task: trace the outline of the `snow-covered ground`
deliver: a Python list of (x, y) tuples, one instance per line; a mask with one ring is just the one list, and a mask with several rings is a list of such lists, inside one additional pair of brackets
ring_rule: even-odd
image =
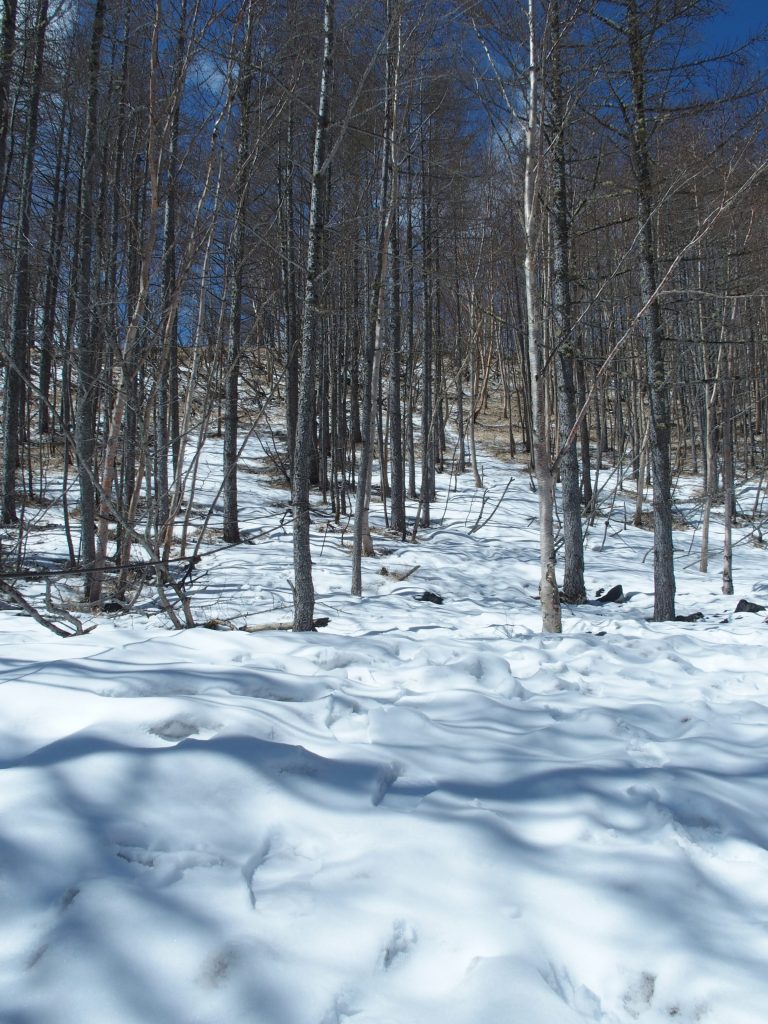
[[(315, 531), (317, 613), (332, 621), (318, 634), (193, 630), (173, 632), (144, 605), (123, 619), (103, 617), (88, 635), (61, 640), (21, 615), (0, 612), (0, 1020), (5, 1024), (570, 1024), (585, 1022), (763, 1024), (768, 1020), (768, 663), (766, 614), (733, 614), (739, 596), (768, 603), (766, 552), (743, 541), (735, 548), (736, 597), (720, 595), (718, 538), (709, 575), (697, 572), (698, 535), (678, 533), (678, 612), (704, 612), (701, 622), (651, 624), (651, 534), (623, 526), (623, 510), (589, 530), (586, 547), (588, 591), (623, 584), (627, 603), (565, 608), (563, 636), (539, 634), (535, 499), (521, 467), (491, 521), (470, 533), (493, 509), (509, 479), (509, 468), (484, 458), (485, 506), (467, 474), (453, 491), (442, 476), (435, 525), (410, 546), (379, 535), (380, 556), (365, 563), (364, 599), (349, 597), (350, 559), (338, 531)], [(285, 495), (248, 472), (240, 477), (244, 524), (252, 543), (209, 555), (201, 563), (193, 603), (196, 617), (252, 624), (290, 620), (290, 526), (276, 527)], [(403, 582), (378, 572), (420, 567)], [(444, 597), (442, 605), (417, 600), (427, 589)]]

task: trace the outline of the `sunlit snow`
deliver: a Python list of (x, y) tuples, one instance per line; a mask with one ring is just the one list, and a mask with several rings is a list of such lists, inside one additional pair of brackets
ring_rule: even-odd
[[(377, 534), (378, 557), (364, 562), (364, 598), (351, 598), (348, 539), (318, 513), (313, 538), (319, 614), (331, 623), (316, 634), (169, 629), (149, 592), (127, 617), (102, 616), (89, 634), (62, 640), (12, 610), (0, 614), (0, 1021), (13, 1024), (627, 1024), (764, 1024), (768, 1019), (768, 665), (765, 614), (734, 614), (738, 597), (768, 603), (767, 554), (740, 531), (734, 553), (735, 597), (720, 594), (718, 536), (713, 535), (711, 572), (699, 574), (697, 525), (676, 535), (679, 613), (704, 612), (698, 623), (651, 624), (652, 534), (626, 525), (622, 499), (587, 532), (588, 595), (620, 582), (629, 598), (624, 604), (565, 607), (563, 636), (539, 634), (536, 503), (525, 471), (484, 458), (485, 505), (470, 476), (440, 477), (434, 524), (411, 545)], [(252, 542), (203, 557), (192, 593), (195, 619), (253, 625), (290, 620), (291, 520), (277, 528), (287, 497), (253, 472), (241, 474), (242, 524)], [(490, 523), (469, 532), (492, 511), (512, 472), (515, 479)], [(207, 456), (212, 500), (219, 454), (212, 444)], [(444, 597), (443, 605), (416, 600), (426, 589)], [(419, 567), (405, 581), (379, 572)]]

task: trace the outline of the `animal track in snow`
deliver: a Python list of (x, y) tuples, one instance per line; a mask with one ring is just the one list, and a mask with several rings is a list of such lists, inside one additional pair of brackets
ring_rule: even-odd
[(622, 1001), (625, 1010), (633, 1019), (639, 1019), (640, 1015), (650, 1008), (656, 990), (656, 976), (648, 972), (642, 972), (629, 986), (625, 992)]
[(328, 710), (325, 721), (326, 726), (335, 738), (343, 742), (369, 741), (368, 728), (368, 712), (361, 708), (358, 702), (342, 694), (336, 693), (330, 695)]
[(312, 879), (323, 869), (325, 862), (323, 849), (317, 842), (306, 840), (291, 841), (277, 829), (265, 837), (260, 847), (241, 867), (241, 874), (245, 883), (252, 908), (262, 910), (279, 908), (281, 913), (302, 914), (311, 911), (315, 902), (311, 887)]
[(321, 1019), (320, 1024), (344, 1024), (345, 1021), (357, 1015), (362, 1011), (354, 1005), (355, 1001), (351, 993), (343, 991), (336, 995), (331, 1006)]
[(382, 802), (391, 788), (398, 779), (403, 771), (402, 766), (396, 763), (391, 763), (382, 767), (377, 775), (376, 786), (371, 799), (374, 806), (379, 806)]
[(186, 739), (206, 733), (210, 736), (214, 734), (218, 727), (212, 727), (196, 722), (189, 718), (181, 717), (177, 718), (171, 718), (148, 729), (149, 733), (170, 743), (177, 743)]
[(642, 728), (634, 725), (617, 716), (615, 723), (615, 729), (617, 734), (624, 739), (629, 763), (636, 767), (658, 767), (667, 763), (668, 758), (653, 735)]
[(380, 956), (380, 966), (386, 971), (391, 969), (395, 962), (408, 955), (417, 941), (417, 934), (414, 928), (404, 920), (396, 920), (393, 925), (392, 933)]
[[(648, 971), (643, 971), (635, 976), (626, 989), (622, 999), (623, 1008), (630, 1018), (639, 1020), (660, 1003), (656, 976)], [(653, 1017), (654, 1020), (665, 1018), (685, 1024), (698, 1024), (706, 1019), (709, 1013), (709, 1009), (706, 1004), (686, 1005), (684, 1000), (674, 1000), (657, 1009)]]
[[(28, 957), (26, 963), (26, 969), (29, 970), (33, 968), (40, 962), (47, 952), (51, 943), (47, 940), (38, 944)], [(78, 886), (72, 886), (63, 893), (58, 909), (59, 916), (63, 915), (71, 906), (79, 895), (81, 890)]]
[(691, 1010), (685, 1009), (682, 1003), (675, 1002), (666, 1007), (664, 1012), (672, 1021), (685, 1022), (691, 1022), (691, 1024), (698, 1024), (706, 1019), (710, 1009), (704, 1004), (697, 1005)]
[(583, 1016), (585, 1020), (599, 1021), (604, 1019), (601, 1002), (597, 995), (585, 985), (579, 984), (564, 965), (557, 965), (551, 962), (544, 969), (540, 969), (539, 974), (553, 993), (576, 1013)]
[(210, 988), (220, 988), (226, 983), (232, 970), (238, 963), (242, 956), (242, 952), (235, 943), (227, 943), (209, 957), (203, 964), (198, 976), (199, 983)]
[(260, 851), (250, 857), (242, 867), (242, 875), (247, 887), (252, 908), (256, 907), (257, 895), (254, 883), (254, 877), (256, 873), (268, 859), (272, 851), (274, 839), (270, 836), (265, 841)]
[(155, 885), (164, 887), (179, 881), (187, 871), (198, 868), (214, 868), (224, 866), (225, 862), (220, 855), (196, 850), (177, 850), (149, 849), (145, 847), (117, 843), (116, 857), (130, 864), (154, 871), (153, 881)]

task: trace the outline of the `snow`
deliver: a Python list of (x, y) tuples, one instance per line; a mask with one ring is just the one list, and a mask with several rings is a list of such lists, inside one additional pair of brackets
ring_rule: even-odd
[[(765, 551), (750, 544), (747, 525), (736, 537), (734, 598), (720, 595), (717, 534), (712, 535), (712, 572), (697, 572), (698, 532), (677, 533), (679, 612), (703, 611), (700, 622), (652, 624), (652, 535), (626, 525), (622, 499), (587, 535), (588, 592), (622, 582), (629, 601), (564, 608), (563, 636), (539, 633), (536, 499), (520, 466), (497, 512), (482, 526), (509, 482), (510, 467), (484, 458), (485, 502), (467, 477), (441, 477), (435, 524), (410, 545), (378, 535), (379, 558), (365, 561), (364, 598), (349, 597), (350, 555), (319, 511), (313, 541), (319, 614), (332, 619), (318, 634), (170, 629), (149, 595), (128, 616), (95, 618), (92, 633), (63, 640), (10, 610), (0, 614), (0, 1020), (9, 1024), (511, 1024), (659, 1023), (764, 1024), (768, 1016), (768, 687), (764, 615), (733, 614), (738, 597), (766, 601)], [(290, 522), (276, 529), (286, 497), (253, 472), (240, 474), (243, 523), (252, 542), (205, 555), (191, 596), (196, 621), (230, 620), (234, 626), (290, 620)], [(201, 467), (202, 501), (215, 498), (219, 452), (212, 442)], [(419, 566), (405, 581), (378, 572)], [(416, 600), (427, 589), (444, 597), (442, 606)]]

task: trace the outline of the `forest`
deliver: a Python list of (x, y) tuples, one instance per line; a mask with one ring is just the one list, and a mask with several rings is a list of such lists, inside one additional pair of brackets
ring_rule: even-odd
[(764, 1024), (768, 1019), (768, 580), (766, 573), (768, 402), (768, 29), (749, 36), (740, 4), (687, 0), (4, 0), (0, 41), (0, 368), (3, 386), (0, 468), (0, 1021), (8, 1024)]
[[(319, 524), (350, 539), (352, 595), (362, 594), (362, 560), (375, 551), (370, 501), (383, 502), (386, 533), (411, 540), (435, 519), (436, 475), (469, 473), (482, 489), (477, 450), (490, 428), (498, 452), (526, 467), (538, 501), (540, 614), (545, 633), (562, 630), (562, 606), (585, 601), (583, 532), (612, 493), (634, 490), (634, 524), (653, 532), (654, 621), (676, 617), (673, 539), (680, 476), (700, 479), (701, 572), (709, 570), (709, 519), (715, 507), (723, 522), (722, 588), (733, 594), (731, 529), (739, 516), (752, 517), (754, 542), (761, 544), (768, 407), (765, 61), (763, 38), (713, 38), (711, 0), (138, 0), (4, 0), (0, 60), (0, 317), (3, 383), (0, 586), (5, 600), (47, 621), (38, 584), (46, 580), (48, 606), (88, 612), (126, 608), (149, 586), (174, 626), (195, 625), (185, 588), (206, 544), (236, 545), (250, 538), (237, 493), (245, 446), (257, 436), (274, 479), (290, 489), (290, 504), (273, 514), (292, 521), (293, 630), (311, 631), (316, 623), (311, 543)], [(220, 438), (220, 487), (201, 514), (200, 469), (205, 443)], [(757, 481), (753, 509), (736, 507), (736, 482)]]

